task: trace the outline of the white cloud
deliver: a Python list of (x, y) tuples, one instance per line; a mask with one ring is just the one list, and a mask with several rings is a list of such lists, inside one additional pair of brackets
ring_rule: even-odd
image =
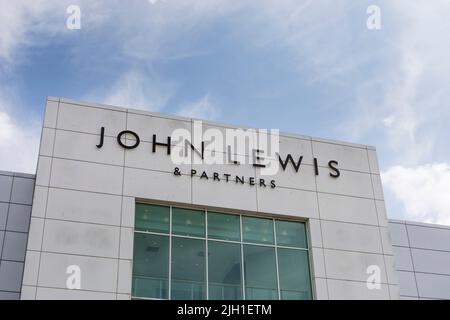
[(362, 81), (356, 88), (357, 102), (352, 108), (354, 111), (350, 120), (343, 127), (350, 128), (351, 138), (357, 140), (365, 139), (378, 132), (384, 135), (385, 149), (390, 151), (391, 161), (412, 166), (433, 161), (434, 151), (441, 149), (447, 143), (442, 137), (449, 134), (448, 128), (450, 93), (447, 88), (450, 80), (450, 42), (443, 40), (450, 29), (450, 21), (447, 13), (450, 9), (450, 1), (438, 0), (432, 2), (398, 0), (400, 1), (382, 1), (380, 5), (384, 26), (390, 30), (367, 32), (374, 40), (369, 48), (380, 58), (376, 72)]
[(243, 2), (239, 1), (219, 0), (212, 1), (196, 0), (173, 0), (157, 2), (153, 5), (147, 2), (135, 2), (127, 4), (134, 19), (130, 19), (120, 11), (116, 12), (117, 21), (120, 28), (116, 29), (123, 41), (122, 48), (124, 55), (135, 60), (152, 61), (178, 58), (201, 54), (210, 49), (209, 46), (202, 46), (200, 38), (203, 32), (207, 31), (211, 24), (243, 7)]
[[(448, 16), (450, 2), (446, 0), (427, 1), (387, 0), (379, 2), (383, 24), (381, 31), (369, 31), (366, 27), (366, 7), (363, 2), (329, 1), (295, 1), (285, 0), (276, 2), (260, 0), (260, 13), (249, 17), (249, 23), (260, 24), (261, 28), (250, 28), (245, 37), (252, 39), (253, 45), (271, 45), (285, 47), (298, 58), (294, 66), (313, 82), (337, 88), (343, 88), (344, 93), (350, 93), (341, 105), (342, 110), (336, 110), (339, 105), (334, 107), (334, 111), (340, 111), (348, 118), (337, 129), (337, 135), (344, 139), (363, 142), (376, 136), (382, 142), (383, 150), (389, 150), (391, 161), (411, 165), (415, 165), (432, 161), (433, 152), (447, 143), (442, 137), (450, 135), (447, 124), (450, 117), (450, 92), (447, 88), (450, 81), (450, 42), (444, 40), (450, 27)], [(338, 95), (337, 102), (343, 98)]]
[(395, 116), (391, 116), (393, 115), (389, 116), (383, 119), (383, 122), (386, 127), (389, 127), (394, 124), (395, 120)]
[(218, 106), (214, 103), (212, 103), (210, 98), (207, 94), (199, 100), (184, 105), (178, 110), (177, 114), (183, 116), (193, 118), (209, 120), (213, 120), (217, 119), (220, 115), (220, 110)]
[(73, 35), (75, 31), (67, 29), (66, 22), (68, 15), (66, 10), (69, 5), (79, 5), (81, 9), (82, 29), (85, 27), (95, 30), (100, 25), (104, 24), (109, 18), (109, 14), (112, 8), (118, 8), (111, 2), (110, 6), (105, 6), (104, 1), (98, 0), (5, 0), (0, 0), (0, 65), (5, 69), (25, 59), (26, 59), (23, 48), (44, 46), (51, 41), (57, 41), (59, 36), (64, 35), (68, 36)]
[[(160, 80), (153, 76), (137, 70), (130, 70), (121, 75), (106, 93), (101, 93), (97, 92), (91, 93), (91, 96), (98, 96), (93, 100), (101, 101), (106, 104), (141, 109), (152, 111), (158, 111), (165, 107), (167, 102), (175, 90), (175, 86), (169, 83)], [(102, 97), (98, 98), (99, 93)], [(91, 98), (87, 98), (88, 100), (92, 100)]]
[[(408, 219), (433, 223), (450, 225), (450, 165), (446, 163), (434, 163), (413, 167), (395, 166), (383, 172), (382, 173), (383, 184), (386, 189), (394, 194), (397, 199), (401, 201), (407, 214)], [(396, 215), (393, 211), (391, 214)]]
[(35, 17), (41, 15), (45, 11), (44, 2), (40, 0), (34, 1), (19, 0), (15, 1), (4, 0), (0, 0), (0, 30), (3, 30), (0, 34), (0, 57), (8, 62), (10, 62), (14, 53), (19, 46), (28, 43), (30, 39), (27, 34), (33, 27)]
[(15, 117), (11, 116), (11, 100), (0, 94), (0, 150), (1, 154), (0, 161), (0, 170), (9, 171), (13, 171), (29, 173), (35, 173), (38, 153), (41, 127), (40, 123), (34, 119), (24, 119), (19, 121)]

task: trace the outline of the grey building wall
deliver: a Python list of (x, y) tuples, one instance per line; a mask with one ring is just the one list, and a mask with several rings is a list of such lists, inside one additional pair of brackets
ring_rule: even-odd
[[(296, 174), (292, 166), (276, 174), (277, 189), (262, 187), (200, 180), (189, 176), (190, 169), (225, 172), (248, 177), (261, 177), (260, 171), (247, 161), (239, 166), (228, 165), (210, 166), (204, 164), (180, 166), (185, 174), (175, 178), (173, 173), (174, 165), (160, 146), (156, 153), (152, 153), (152, 134), (156, 133), (160, 141), (173, 133), (173, 129), (184, 129), (191, 133), (194, 125), (193, 119), (50, 97), (47, 102), (37, 168), (36, 184), (22, 289), (21, 299), (129, 299), (131, 294), (134, 218), (134, 206), (136, 199), (141, 199), (191, 205), (209, 209), (227, 209), (237, 213), (299, 218), (308, 222), (314, 294), (315, 299), (398, 299), (398, 288), (376, 152), (374, 147), (285, 133), (280, 133), (280, 154), (303, 155), (302, 175)], [(140, 147), (126, 151), (117, 144), (117, 134), (124, 129), (136, 131), (141, 137)], [(70, 290), (66, 288), (67, 266), (78, 265), (82, 271), (80, 290)], [(369, 290), (367, 284), (367, 268), (374, 265), (379, 266), (381, 286), (378, 290)], [(339, 161), (342, 176), (337, 180), (328, 175), (326, 161), (331, 159)], [(242, 129), (234, 126), (204, 121), (203, 129), (213, 128), (225, 134), (225, 129)], [(99, 132), (101, 126), (106, 127), (104, 147), (98, 150)], [(319, 169), (327, 174), (314, 175), (313, 157), (319, 158)], [(255, 146), (260, 146), (260, 140), (254, 137)], [(240, 154), (248, 159), (250, 153)], [(268, 159), (276, 163), (278, 158)]]
[(390, 220), (390, 226), (392, 241), (400, 287), (400, 299), (450, 299), (450, 227), (446, 226), (395, 220)]
[(28, 234), (35, 178), (34, 175), (15, 173), (0, 171), (0, 300), (13, 299), (19, 299), (20, 295), (22, 281), (22, 277)]

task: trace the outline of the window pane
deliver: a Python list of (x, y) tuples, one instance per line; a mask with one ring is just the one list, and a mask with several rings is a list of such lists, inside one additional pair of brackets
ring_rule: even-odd
[(276, 224), (277, 245), (284, 246), (290, 246), (294, 247), (307, 248), (306, 232), (306, 228), (305, 224), (300, 222), (284, 221), (276, 220), (275, 224)]
[(251, 300), (257, 299), (268, 300), (278, 299), (276, 272), (275, 249), (272, 247), (268, 247), (249, 245), (244, 245), (244, 261), (245, 279), (246, 299)]
[(311, 289), (309, 268), (308, 253), (307, 251), (281, 248), (278, 251), (279, 277), (281, 290), (281, 299), (311, 299)]
[(223, 214), (219, 213), (208, 212), (207, 216), (208, 222), (208, 237), (210, 238), (227, 240), (231, 240), (240, 241), (240, 216), (236, 215)]
[(172, 278), (171, 299), (183, 299), (187, 300), (196, 299), (206, 299), (205, 270), (205, 240), (172, 237)]
[(204, 211), (176, 208), (172, 208), (172, 217), (173, 223), (172, 230), (173, 234), (181, 235), (196, 236), (205, 236), (205, 215)]
[(208, 241), (208, 264), (209, 270), (208, 274), (209, 278), (209, 299), (220, 300), (226, 299), (229, 300), (237, 300), (242, 299), (241, 264), (241, 255), (240, 244), (219, 242), (215, 241)]
[(169, 207), (154, 205), (142, 204), (136, 203), (136, 214), (135, 229), (141, 231), (150, 231), (164, 233), (169, 233), (169, 223), (170, 209)]
[(265, 219), (249, 217), (243, 217), (243, 242), (259, 243), (272, 244), (274, 243), (273, 228), (273, 221), (270, 219)]
[(167, 299), (168, 295), (169, 251), (169, 236), (164, 236), (135, 233), (134, 238), (133, 278), (132, 285), (132, 292), (134, 297), (141, 297)]

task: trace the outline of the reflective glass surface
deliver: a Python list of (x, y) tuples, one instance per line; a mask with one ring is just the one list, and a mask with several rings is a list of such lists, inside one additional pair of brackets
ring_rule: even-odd
[(132, 284), (132, 290), (133, 296), (151, 298), (168, 299), (169, 273), (169, 237), (157, 235), (136, 233), (135, 232), (134, 239), (133, 277)]
[(222, 300), (259, 299), (263, 300), (280, 299), (312, 299), (306, 224), (302, 222), (253, 217), (158, 205), (144, 204), (137, 203), (136, 210), (134, 240), (134, 254), (132, 284), (132, 297), (136, 299), (181, 299), (192, 300), (209, 299)]
[(221, 300), (225, 299), (230, 300), (238, 300), (243, 298), (242, 293), (242, 287), (241, 274), (242, 270), (241, 265), (241, 244), (212, 241), (208, 241), (208, 262), (209, 270), (208, 274), (209, 278), (209, 299)]
[(278, 260), (279, 276), (281, 295), (281, 299), (291, 299), (300, 300), (311, 299), (312, 296), (311, 291), (311, 287), (309, 271), (308, 251), (279, 248), (278, 251)]
[(307, 248), (306, 232), (306, 228), (305, 223), (288, 221), (276, 220), (275, 224), (276, 226), (277, 246), (289, 246), (303, 248)]
[(240, 241), (240, 215), (234, 215), (218, 213), (208, 212), (208, 238), (227, 240)]
[(273, 228), (273, 219), (266, 219), (250, 217), (242, 217), (243, 231), (243, 241), (246, 242), (255, 243), (272, 244), (274, 243)]
[(278, 299), (277, 281), (276, 274), (276, 264), (275, 251), (274, 247), (270, 247), (250, 245), (244, 245), (244, 264), (245, 276), (246, 298), (248, 300), (253, 300), (257, 299), (268, 300)]
[(179, 235), (194, 236), (198, 236), (205, 237), (205, 215), (204, 211), (188, 209), (176, 208), (172, 208), (172, 230), (173, 234)]
[(191, 300), (206, 299), (206, 276), (205, 265), (206, 261), (205, 256), (205, 241), (203, 240), (184, 238), (172, 237), (172, 261), (171, 265), (172, 269), (171, 294), (171, 299), (178, 299)]
[(154, 205), (144, 204), (136, 204), (135, 229), (141, 231), (145, 231), (163, 233), (169, 233), (170, 208), (165, 206)]

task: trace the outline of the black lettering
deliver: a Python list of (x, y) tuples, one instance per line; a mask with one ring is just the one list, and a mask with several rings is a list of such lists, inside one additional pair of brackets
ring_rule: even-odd
[(251, 177), (250, 176), (249, 181), (250, 186), (256, 185), (255, 184), (255, 178), (253, 177)]
[(232, 175), (228, 174), (224, 174), (224, 175), (226, 178), (226, 182), (229, 182), (229, 177)]
[(189, 146), (194, 152), (195, 153), (200, 156), (203, 161), (204, 158), (205, 145), (203, 141), (202, 140), (201, 147), (201, 151), (200, 151), (194, 147), (192, 143), (186, 139), (185, 142), (185, 155), (187, 158), (188, 154), (188, 152)]
[(288, 154), (284, 163), (280, 155), (278, 153), (279, 161), (284, 171), (285, 170), (286, 170), (288, 163), (291, 162), (296, 172), (298, 172), (299, 169), (303, 158), (303, 156), (300, 156), (300, 157), (297, 163), (296, 164), (291, 154)]
[(171, 153), (171, 138), (169, 135), (167, 138), (167, 143), (163, 143), (159, 142), (156, 141), (156, 135), (154, 134), (153, 136), (152, 151), (154, 154), (156, 151), (156, 146), (166, 146), (167, 148), (167, 154), (170, 155)]
[(97, 148), (102, 148), (102, 147), (104, 143), (105, 127), (101, 127), (100, 140), (99, 144), (95, 146), (97, 146)]
[(242, 177), (237, 176), (236, 175), (235, 180), (236, 183), (241, 182), (239, 183), (244, 184), (245, 180), (243, 175)]
[(208, 180), (209, 179), (205, 171), (204, 170), (200, 178), (200, 179), (204, 178)]
[[(121, 146), (126, 149), (133, 149), (137, 147), (140, 143), (140, 139), (138, 135), (134, 132), (129, 130), (124, 130), (119, 133), (117, 137), (117, 141), (119, 144)], [(122, 136), (126, 134), (129, 134), (135, 137), (135, 141), (133, 145), (127, 145), (122, 142)]]
[(191, 169), (191, 177), (197, 174), (197, 171), (195, 169)]
[(271, 180), (270, 182), (270, 186), (272, 189), (276, 187), (275, 180)]
[(328, 162), (328, 164), (329, 168), (334, 172), (329, 172), (330, 176), (336, 178), (340, 176), (340, 170), (336, 167), (338, 164), (338, 162), (334, 160), (332, 160)]
[(220, 173), (214, 172), (213, 175), (213, 180), (215, 180), (220, 181), (219, 174)]
[(314, 162), (315, 174), (317, 177), (319, 174), (319, 169), (318, 162), (317, 158), (314, 158)]
[(240, 163), (236, 160), (232, 160), (231, 157), (231, 147), (229, 144), (227, 147), (227, 151), (228, 163), (234, 164), (238, 165)]
[(266, 167), (266, 165), (259, 163), (256, 162), (263, 161), (264, 159), (264, 158), (259, 156), (259, 153), (264, 153), (264, 151), (259, 149), (253, 149), (253, 166), (256, 167)]
[(260, 179), (259, 182), (260, 187), (266, 187), (265, 180), (264, 179)]

